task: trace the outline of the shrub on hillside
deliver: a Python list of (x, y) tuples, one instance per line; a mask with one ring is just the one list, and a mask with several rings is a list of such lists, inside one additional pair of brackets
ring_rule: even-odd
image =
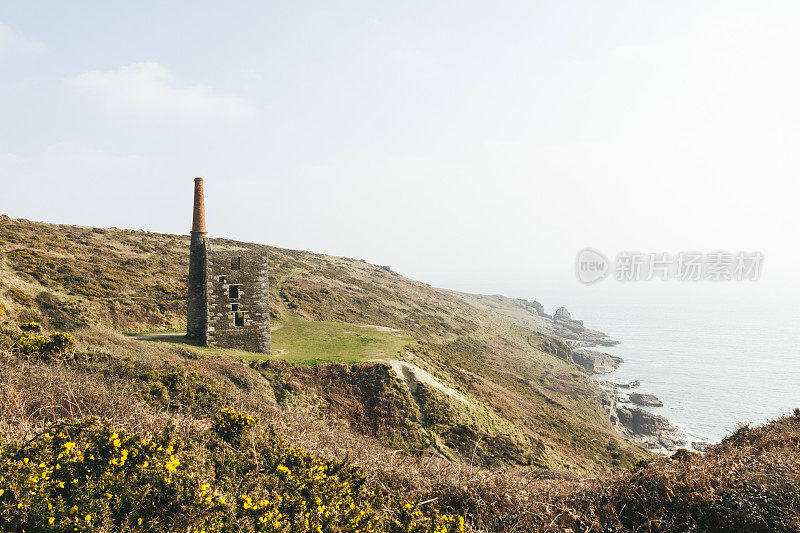
[(46, 319), (48, 324), (51, 329), (65, 330), (74, 330), (79, 328), (88, 326), (93, 320), (86, 309), (79, 302), (62, 300), (52, 293), (44, 291), (36, 296), (34, 300), (40, 312)]
[(23, 355), (39, 358), (46, 361), (55, 359), (59, 359), (66, 355), (74, 348), (75, 344), (73, 337), (65, 333), (58, 332), (51, 334), (46, 337), (37, 335), (31, 336), (19, 336), (16, 340), (15, 350), (19, 351)]
[[(179, 410), (208, 415), (218, 411), (223, 401), (223, 394), (214, 381), (206, 376), (185, 369), (181, 367), (171, 367), (165, 370), (160, 370), (148, 368), (138, 374), (138, 378), (144, 385), (143, 395), (145, 400), (152, 404), (161, 406), (173, 410)], [(125, 374), (124, 362), (115, 362), (121, 375)], [(140, 363), (134, 365), (135, 369), (143, 369), (144, 365)]]
[(687, 462), (692, 460), (692, 458), (701, 456), (698, 452), (694, 452), (684, 448), (680, 448), (670, 456), (670, 459), (680, 461), (685, 461)]
[(32, 307), (33, 301), (28, 295), (21, 291), (10, 287), (6, 293), (14, 302), (24, 307)]
[(27, 322), (19, 324), (20, 330), (27, 332), (37, 332), (41, 331), (41, 325), (37, 322)]
[(194, 481), (189, 473), (177, 470), (181, 461), (176, 457), (181, 444), (172, 439), (168, 430), (152, 439), (136, 435), (121, 435), (105, 427), (90, 427), (87, 423), (74, 426), (64, 425), (52, 429), (21, 445), (5, 443), (0, 449), (0, 524), (33, 531), (93, 531), (99, 529), (144, 526), (150, 523), (168, 523), (195, 500)]
[(654, 461), (603, 486), (569, 496), (563, 507), (574, 507), (573, 512), (559, 516), (561, 527), (571, 527), (574, 531), (593, 530), (682, 532), (687, 531), (776, 532), (780, 531), (795, 532), (800, 529), (800, 457), (797, 453), (800, 443), (800, 417), (784, 417), (759, 427), (743, 426), (703, 454), (680, 450), (670, 457)]
[(256, 425), (260, 420), (256, 417), (238, 412), (232, 409), (224, 408), (219, 413), (212, 423), (211, 430), (223, 440), (228, 443), (234, 445), (238, 445), (243, 442), (252, 427)]
[(215, 380), (205, 375), (177, 366), (168, 366), (158, 369), (140, 361), (133, 361), (128, 358), (117, 358), (105, 352), (93, 350), (78, 350), (71, 335), (61, 332), (51, 334), (47, 336), (21, 334), (17, 331), (0, 327), (0, 347), (8, 346), (15, 354), (38, 359), (46, 363), (53, 363), (73, 365), (80, 367), (82, 371), (131, 381), (137, 385), (139, 396), (149, 404), (172, 411), (179, 411), (196, 415), (210, 416), (218, 412), (225, 400), (226, 395)]
[(7, 253), (9, 265), (16, 270), (27, 273), (43, 285), (48, 286), (52, 283), (52, 279), (57, 273), (58, 263), (53, 259), (44, 255), (43, 253), (27, 249), (17, 249)]
[(379, 487), (370, 485), (363, 471), (346, 460), (339, 461), (317, 456), (284, 441), (263, 435), (255, 439), (248, 451), (217, 447), (214, 440), (199, 439), (183, 443), (174, 438), (170, 426), (154, 436), (116, 432), (107, 426), (87, 423), (59, 425), (23, 443), (0, 442), (0, 530), (55, 532), (70, 531), (172, 531), (241, 532), (374, 531), (423, 533), (463, 531), (463, 521), (426, 507), (425, 513), (416, 503), (383, 495)]

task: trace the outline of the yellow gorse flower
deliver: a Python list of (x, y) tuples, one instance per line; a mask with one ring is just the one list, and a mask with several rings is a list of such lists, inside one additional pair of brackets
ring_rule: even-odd
[(176, 471), (178, 466), (179, 466), (179, 462), (178, 458), (174, 456), (170, 456), (169, 460), (166, 462), (164, 466), (166, 470), (170, 472), (174, 472)]
[[(78, 431), (70, 438), (63, 434), (47, 437), (44, 444), (33, 446), (22, 461), (4, 455), (4, 443), (0, 442), (0, 486), (13, 486), (12, 506), (5, 507), (26, 530), (33, 531), (38, 527), (24, 527), (26, 520), (35, 520), (39, 527), (68, 525), (78, 531), (99, 527), (105, 513), (126, 508), (126, 516), (122, 521), (112, 518), (111, 529), (139, 528), (143, 525), (143, 514), (153, 512), (155, 521), (162, 518), (141, 499), (144, 489), (163, 501), (170, 501), (188, 486), (199, 487), (195, 498), (181, 504), (198, 524), (189, 530), (216, 532), (227, 530), (233, 524), (257, 531), (286, 530), (325, 531), (330, 529), (363, 533), (391, 528), (403, 531), (451, 533), (463, 530), (463, 519), (435, 514), (428, 518), (411, 502), (381, 502), (376, 492), (368, 489), (358, 468), (343, 462), (317, 456), (279, 439), (258, 436), (250, 443), (259, 450), (258, 459), (247, 467), (258, 479), (233, 480), (226, 478), (201, 483), (193, 454), (181, 455), (182, 444), (162, 436), (147, 439), (99, 430), (85, 436)], [(257, 424), (256, 418), (229, 410), (228, 415), (220, 413), (219, 431), (232, 431), (240, 421), (247, 426)], [(240, 453), (235, 446), (226, 448), (226, 461), (254, 461), (249, 455)], [(8, 497), (10, 490), (0, 488), (0, 496)]]

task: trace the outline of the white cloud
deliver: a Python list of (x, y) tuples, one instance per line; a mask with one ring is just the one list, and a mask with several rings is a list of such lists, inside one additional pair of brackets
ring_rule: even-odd
[(68, 79), (65, 83), (99, 100), (106, 110), (141, 117), (155, 118), (159, 117), (182, 118), (195, 120), (240, 119), (250, 116), (254, 111), (254, 106), (246, 100), (237, 96), (216, 94), (208, 87), (201, 85), (180, 88), (174, 85), (172, 76), (161, 64), (154, 62), (140, 62), (110, 70), (93, 70)]
[(15, 51), (28, 52), (36, 52), (44, 48), (43, 44), (37, 40), (23, 35), (12, 28), (0, 22), (0, 56), (11, 53)]

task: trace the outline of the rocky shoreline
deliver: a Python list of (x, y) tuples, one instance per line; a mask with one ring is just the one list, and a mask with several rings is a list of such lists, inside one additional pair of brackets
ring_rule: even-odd
[(650, 450), (659, 453), (673, 453), (679, 448), (687, 446), (687, 437), (663, 416), (648, 411), (639, 407), (630, 407), (624, 404), (631, 403), (630, 399), (620, 394), (619, 387), (612, 382), (603, 379), (597, 376), (593, 376), (592, 381), (600, 391), (600, 403), (609, 415), (609, 419), (619, 433), (641, 444)]
[[(619, 341), (611, 339), (604, 333), (586, 328), (582, 321), (573, 319), (565, 307), (559, 308), (553, 316), (547, 314), (535, 301), (532, 316), (541, 329), (564, 339), (564, 346), (554, 347), (551, 353), (574, 364), (589, 375), (598, 392), (598, 400), (607, 413), (612, 424), (619, 433), (657, 453), (669, 454), (685, 446), (700, 451), (708, 444), (703, 442), (689, 442), (689, 437), (676, 427), (665, 417), (651, 412), (641, 407), (662, 407), (663, 403), (654, 395), (637, 391), (627, 392), (640, 386), (640, 382), (618, 383), (603, 379), (602, 375), (613, 372), (624, 362), (622, 358), (589, 348), (617, 345)], [(639, 407), (629, 406), (633, 403)]]

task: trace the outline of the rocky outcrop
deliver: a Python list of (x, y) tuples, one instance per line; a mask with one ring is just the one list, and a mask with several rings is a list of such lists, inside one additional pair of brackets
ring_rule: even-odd
[(642, 406), (661, 407), (664, 405), (655, 395), (635, 392), (631, 393), (629, 397), (632, 403)]
[(613, 385), (619, 388), (622, 388), (627, 389), (639, 387), (641, 383), (640, 382), (639, 380), (633, 380), (635, 381), (621, 383), (617, 382), (612, 382)]
[(514, 299), (515, 303), (533, 315), (538, 317), (539, 316), (549, 319), (552, 319), (552, 316), (546, 313), (544, 307), (540, 302), (536, 301), (531, 302), (523, 299)]
[(584, 321), (573, 320), (570, 314), (566, 307), (559, 307), (553, 316), (553, 321), (568, 322), (574, 322), (582, 326)]
[(617, 369), (623, 361), (622, 358), (598, 351), (590, 350), (583, 348), (573, 349), (568, 342), (556, 337), (547, 337), (544, 341), (534, 344), (538, 339), (532, 336), (529, 343), (543, 351), (575, 365), (592, 375), (610, 373)]
[[(572, 348), (563, 340), (556, 337), (548, 337), (542, 342), (536, 346), (534, 346), (545, 352), (555, 356), (565, 361), (574, 363)], [(538, 339), (533, 339), (528, 341), (533, 347), (533, 341)]]
[(623, 361), (622, 358), (605, 353), (597, 351), (585, 349), (573, 349), (572, 354), (573, 362), (585, 370), (590, 374), (601, 374), (613, 372), (618, 368)]
[(657, 415), (640, 408), (621, 405), (616, 386), (610, 382), (594, 380), (601, 392), (600, 403), (607, 413), (611, 422), (620, 433), (653, 451), (661, 453), (671, 453), (686, 445), (686, 440), (682, 433), (663, 416)]
[(552, 332), (570, 341), (573, 347), (582, 348), (592, 347), (597, 345), (606, 346), (614, 346), (619, 342), (609, 338), (606, 334), (599, 331), (589, 329), (585, 327), (583, 321), (573, 319), (568, 310), (564, 307), (560, 307), (553, 316), (551, 323)]
[[(530, 340), (531, 345), (566, 361), (573, 363), (590, 374), (600, 374), (612, 372), (624, 361), (620, 358), (606, 353), (588, 349), (598, 345), (611, 346), (619, 343), (600, 331), (592, 330), (585, 327), (583, 321), (573, 319), (569, 311), (564, 307), (558, 308), (553, 316), (547, 315), (539, 302), (530, 302), (523, 300), (516, 300), (517, 304), (528, 312), (540, 331), (554, 335), (555, 339), (549, 339), (540, 344), (538, 339)], [(559, 342), (552, 342), (557, 338)]]
[(663, 451), (670, 453), (685, 445), (686, 441), (680, 433), (665, 417), (651, 413), (639, 408), (630, 408), (623, 406), (617, 406), (617, 412), (620, 425), (630, 432), (633, 439), (652, 450)]
[[(550, 318), (538, 302), (521, 301), (517, 303), (530, 314), (530, 318), (540, 330), (556, 336), (542, 342), (539, 338), (531, 337), (530, 344), (539, 343), (536, 347), (561, 359), (572, 363), (592, 375), (611, 373), (624, 361), (618, 357), (600, 351), (588, 349), (597, 346), (611, 346), (619, 344), (604, 333), (586, 328), (582, 320), (574, 320), (566, 307), (560, 307)], [(663, 406), (655, 395), (639, 393), (622, 394), (619, 389), (630, 389), (640, 386), (639, 381), (615, 384), (611, 382), (593, 379), (599, 390), (600, 403), (607, 413), (611, 422), (618, 432), (655, 452), (670, 453), (687, 444), (683, 434), (664, 417), (637, 407), (629, 407), (622, 404), (633, 402), (643, 406)]]

